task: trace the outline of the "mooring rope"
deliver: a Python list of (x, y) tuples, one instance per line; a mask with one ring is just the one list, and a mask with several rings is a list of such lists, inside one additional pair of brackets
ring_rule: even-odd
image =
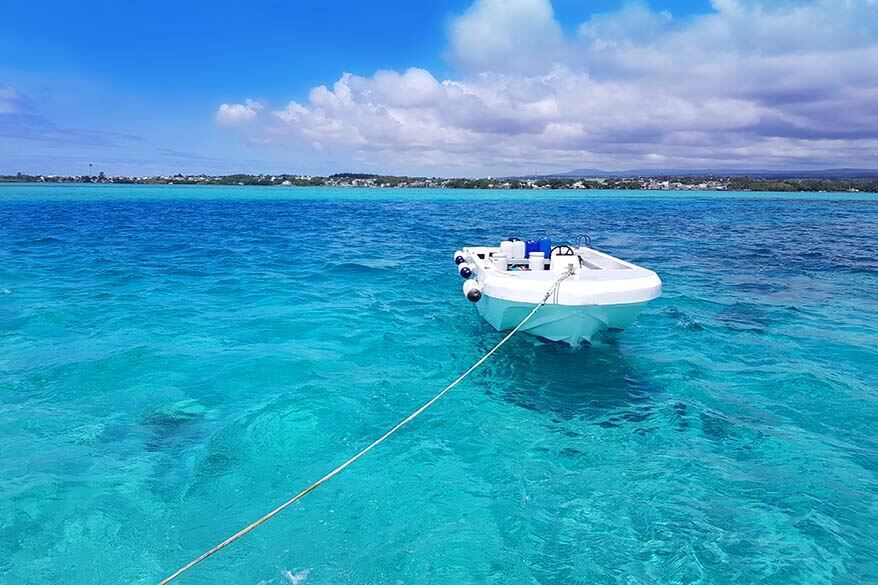
[(337, 475), (369, 452), (417, 417), (445, 395), (479, 367), (520, 330), (547, 302), (563, 281), (573, 275), (573, 271), (567, 271), (559, 278), (545, 294), (541, 301), (536, 305), (524, 319), (487, 353), (456, 379), (436, 395), (380, 437), (346, 461), (293, 497), (277, 507), (273, 510), (180, 568), (172, 574), (159, 582), (159, 585), (166, 585), (188, 570), (234, 542), (253, 530)]

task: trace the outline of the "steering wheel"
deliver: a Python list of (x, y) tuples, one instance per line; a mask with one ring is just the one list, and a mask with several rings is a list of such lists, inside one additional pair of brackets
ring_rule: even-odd
[(557, 255), (562, 256), (574, 256), (576, 255), (572, 247), (568, 245), (560, 245), (552, 248), (550, 252), (550, 257), (555, 255), (555, 252), (558, 251)]

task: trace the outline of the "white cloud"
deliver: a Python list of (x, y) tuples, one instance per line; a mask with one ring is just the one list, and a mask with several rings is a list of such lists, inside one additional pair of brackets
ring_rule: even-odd
[(249, 122), (255, 120), (259, 112), (264, 107), (260, 103), (248, 98), (244, 104), (221, 104), (216, 113), (216, 118), (217, 122), (223, 125), (235, 125)]
[(613, 168), (652, 166), (872, 166), (878, 134), (878, 4), (875, 0), (811, 1), (714, 0), (713, 13), (684, 19), (651, 10), (644, 2), (630, 2), (615, 12), (596, 15), (581, 25), (575, 38), (565, 39), (547, 0), (479, 0), (449, 26), (449, 58), (461, 68), (461, 76), (441, 81), (425, 70), (379, 71), (369, 78), (344, 73), (332, 87), (316, 86), (305, 101), (272, 111), (255, 102), (221, 106), (216, 118), (225, 124), (263, 120), (257, 127), (274, 142), (310, 145), (336, 158), (403, 172), (483, 173), (520, 172), (590, 166)]
[(644, 44), (648, 42), (653, 42), (662, 36), (672, 31), (675, 25), (673, 17), (669, 11), (653, 12), (643, 1), (629, 1), (618, 12), (597, 14), (579, 27), (579, 35), (599, 49), (604, 50), (632, 44)]
[(466, 69), (477, 71), (521, 71), (532, 73), (545, 71), (545, 64), (560, 58), (563, 52), (564, 40), (560, 25), (555, 19), (551, 4), (546, 0), (476, 0), (468, 10), (451, 24), (449, 30), (451, 58)]

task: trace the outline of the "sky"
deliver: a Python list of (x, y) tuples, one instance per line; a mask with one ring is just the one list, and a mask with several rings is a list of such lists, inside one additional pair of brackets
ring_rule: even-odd
[(767, 169), (878, 168), (878, 0), (546, 0), (318, 1), (58, 1), (6, 0), (0, 25), (0, 174), (24, 173), (136, 175), (183, 173), (302, 173), (366, 172), (437, 176), (483, 176), (558, 172), (576, 169)]

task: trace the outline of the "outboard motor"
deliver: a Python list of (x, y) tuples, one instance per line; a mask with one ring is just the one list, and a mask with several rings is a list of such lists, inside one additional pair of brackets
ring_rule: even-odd
[(463, 252), (459, 250), (455, 252), (454, 257), (455, 264), (459, 265), (463, 263), (465, 260), (463, 253)]
[(463, 263), (459, 265), (459, 273), (462, 278), (467, 279), (471, 278), (473, 275), (473, 271), (469, 264)]

